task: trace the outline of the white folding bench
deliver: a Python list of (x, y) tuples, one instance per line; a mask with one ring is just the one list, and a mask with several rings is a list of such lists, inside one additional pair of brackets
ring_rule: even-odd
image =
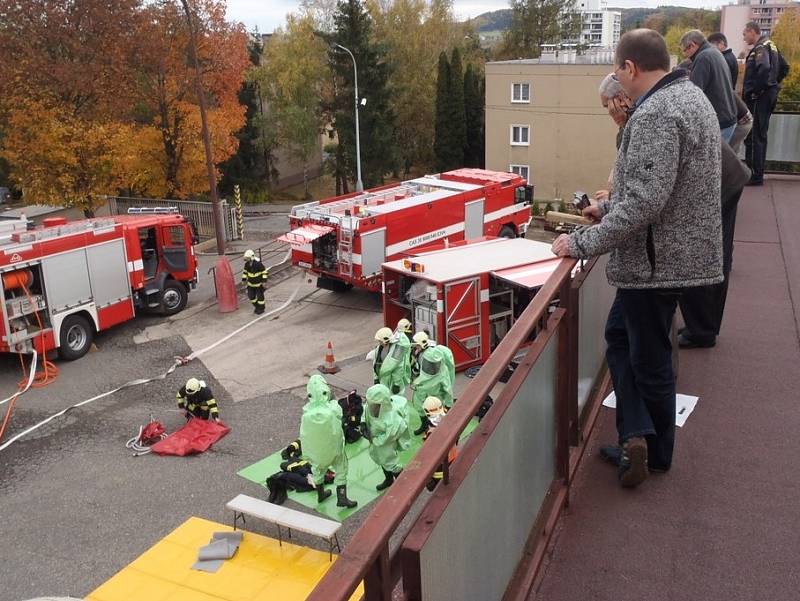
[(259, 518), (277, 524), (279, 535), (279, 545), (282, 545), (282, 527), (287, 528), (290, 540), (292, 529), (326, 539), (329, 545), (329, 557), (332, 561), (332, 552), (335, 546), (341, 552), (337, 534), (342, 523), (315, 516), (248, 496), (243, 494), (239, 494), (225, 505), (234, 512), (233, 527), (235, 531), (239, 520), (245, 525), (245, 515)]

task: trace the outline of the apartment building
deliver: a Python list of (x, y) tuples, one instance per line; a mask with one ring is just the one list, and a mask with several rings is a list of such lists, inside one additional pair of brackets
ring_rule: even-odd
[(574, 41), (589, 46), (611, 48), (615, 47), (621, 35), (621, 11), (608, 10), (606, 0), (576, 0), (575, 7), (582, 15), (582, 29), (579, 40)]
[(721, 14), (721, 30), (728, 40), (729, 46), (737, 57), (742, 57), (749, 49), (742, 39), (742, 32), (746, 23), (752, 21), (758, 23), (763, 33), (769, 36), (786, 10), (800, 6), (799, 2), (787, 2), (783, 0), (738, 0), (737, 4), (723, 6)]
[(577, 189), (589, 192), (604, 188), (616, 154), (615, 139), (617, 128), (600, 103), (598, 88), (601, 81), (613, 68), (613, 52), (583, 55), (561, 52), (557, 55), (545, 55), (540, 59), (529, 59), (486, 63), (486, 168), (517, 173), (534, 183), (536, 199), (549, 200), (560, 198), (569, 200)]

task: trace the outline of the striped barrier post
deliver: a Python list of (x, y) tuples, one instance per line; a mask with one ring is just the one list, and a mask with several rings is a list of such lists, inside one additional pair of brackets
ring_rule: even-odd
[(243, 212), (240, 189), (239, 185), (234, 185), (234, 200), (236, 211), (239, 238), (244, 240), (244, 229)]

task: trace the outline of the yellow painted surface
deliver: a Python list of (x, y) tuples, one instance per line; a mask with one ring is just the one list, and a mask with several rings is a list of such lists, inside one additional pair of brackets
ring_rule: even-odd
[[(233, 530), (229, 526), (198, 518), (193, 516), (86, 597), (86, 601), (200, 601), (303, 601), (332, 564), (327, 553), (283, 542), (282, 546), (274, 539), (245, 531), (240, 547), (234, 557), (225, 561), (218, 571), (212, 574), (191, 569), (197, 558), (198, 550), (209, 542), (214, 532)], [(364, 593), (360, 586), (352, 598), (357, 600)]]

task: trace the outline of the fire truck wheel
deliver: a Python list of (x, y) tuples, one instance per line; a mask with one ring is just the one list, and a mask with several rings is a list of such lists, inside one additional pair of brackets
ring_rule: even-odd
[(161, 298), (162, 304), (162, 315), (173, 315), (178, 313), (186, 307), (188, 300), (188, 293), (186, 287), (180, 282), (173, 280), (167, 280), (164, 284)]
[(516, 233), (512, 227), (506, 225), (501, 228), (499, 233), (499, 237), (506, 238), (515, 238), (517, 237)]
[(94, 337), (94, 329), (88, 320), (83, 315), (74, 314), (66, 317), (62, 323), (60, 335), (59, 355), (62, 359), (70, 361), (78, 359), (85, 355), (90, 348)]

